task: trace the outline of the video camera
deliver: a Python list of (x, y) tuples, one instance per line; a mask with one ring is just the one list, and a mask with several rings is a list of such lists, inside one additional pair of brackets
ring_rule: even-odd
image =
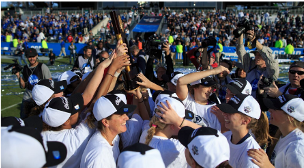
[(22, 71), (23, 67), (18, 64), (17, 59), (14, 59), (13, 62), (15, 62), (11, 64), (4, 68), (4, 70), (8, 70), (9, 68), (14, 67), (12, 70), (12, 74), (16, 74), (18, 72)]
[(210, 36), (210, 37), (207, 38), (203, 40), (201, 44), (202, 44), (202, 47), (205, 48), (209, 46), (215, 46), (217, 42), (215, 38)]
[(237, 38), (239, 38), (241, 35), (249, 30), (254, 30), (254, 28), (255, 26), (251, 24), (250, 23), (249, 19), (244, 19), (244, 20), (239, 22), (237, 25), (238, 28), (233, 31), (234, 36)]
[(162, 49), (166, 46), (162, 45), (167, 42), (165, 41), (157, 40), (153, 34), (152, 36), (150, 36), (146, 42), (145, 47), (146, 47), (145, 49), (146, 53), (147, 53), (151, 56), (153, 56), (157, 58), (157, 59), (161, 59), (162, 53)]
[(263, 83), (259, 85), (260, 89), (265, 89), (263, 88), (268, 87), (272, 86), (273, 80), (272, 78), (267, 78), (264, 76), (262, 76), (261, 82)]

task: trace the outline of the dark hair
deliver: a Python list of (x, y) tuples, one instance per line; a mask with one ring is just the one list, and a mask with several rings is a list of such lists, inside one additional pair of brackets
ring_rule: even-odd
[(229, 65), (229, 68), (228, 68), (230, 72), (232, 69), (232, 64), (230, 60), (222, 60), (219, 62), (223, 62)]
[(88, 49), (92, 49), (91, 50), (93, 49), (89, 47), (91, 46), (85, 46), (83, 49), (84, 52), (87, 52)]

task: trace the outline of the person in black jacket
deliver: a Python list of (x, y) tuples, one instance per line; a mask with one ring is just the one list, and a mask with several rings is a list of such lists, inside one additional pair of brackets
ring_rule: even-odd
[(165, 55), (166, 63), (166, 67), (164, 64), (160, 64), (155, 67), (155, 72), (156, 70), (157, 77), (154, 76), (153, 67), (153, 65), (154, 57), (150, 56), (147, 62), (145, 75), (149, 80), (158, 85), (162, 87), (167, 89), (166, 81), (162, 79), (162, 75), (166, 74), (169, 76), (174, 72), (173, 63), (170, 55), (170, 51), (168, 42), (167, 42), (163, 44), (164, 46), (163, 50), (165, 51), (166, 57)]

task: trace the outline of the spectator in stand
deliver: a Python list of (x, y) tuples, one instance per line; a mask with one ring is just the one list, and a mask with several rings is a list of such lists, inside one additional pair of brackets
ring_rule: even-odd
[(177, 46), (176, 47), (177, 55), (177, 59), (180, 60), (182, 59), (183, 50), (183, 46), (181, 41), (179, 41)]
[(61, 39), (60, 47), (61, 46), (60, 54), (58, 55), (59, 57), (63, 54), (65, 58), (66, 54), (65, 49), (65, 44), (64, 39)]
[(71, 34), (69, 34), (68, 39), (67, 39), (70, 44), (73, 40), (73, 38)]

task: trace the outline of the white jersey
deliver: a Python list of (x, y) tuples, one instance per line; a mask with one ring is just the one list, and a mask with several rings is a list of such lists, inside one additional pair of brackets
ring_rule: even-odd
[(116, 162), (118, 157), (120, 153), (119, 146), (119, 141), (120, 139), (118, 135), (116, 136), (112, 142), (113, 146), (111, 146), (105, 138), (104, 138), (99, 130), (96, 130), (96, 131), (91, 138), (88, 143), (84, 151), (81, 159), (80, 168), (116, 168)]
[(171, 138), (169, 139), (164, 137), (156, 136), (154, 135), (149, 145), (150, 146), (154, 148), (159, 150), (163, 159), (166, 168), (178, 168), (176, 167), (183, 168), (190, 167), (187, 162), (186, 159), (185, 154), (185, 150), (186, 148), (176, 139)]
[(123, 148), (130, 146), (138, 142), (139, 140), (140, 135), (142, 131), (142, 127), (143, 121), (141, 117), (137, 114), (133, 114), (132, 118), (126, 122), (127, 131), (123, 133), (120, 134), (121, 139), (123, 144)]
[(271, 157), (272, 162), (276, 168), (303, 168), (304, 166), (304, 134), (301, 130), (297, 129), (293, 130), (293, 131), (283, 138), (281, 137), (276, 145)]
[(74, 128), (61, 130), (62, 131), (44, 131), (41, 133), (44, 140), (49, 141), (57, 141), (61, 142), (66, 146), (67, 150), (67, 154), (66, 158), (63, 162), (58, 165), (53, 167), (59, 168), (63, 167), (68, 168), (72, 168), (79, 167), (81, 157), (84, 150), (91, 136), (94, 132), (95, 129), (93, 129), (89, 128), (85, 121), (82, 121), (79, 125)]
[(252, 158), (248, 156), (247, 151), (250, 149), (259, 149), (260, 147), (258, 143), (256, 141), (252, 136), (248, 137), (245, 141), (240, 144), (233, 144), (231, 141), (232, 132), (230, 131), (223, 133), (223, 135), (227, 138), (230, 148), (230, 155), (229, 164), (234, 168), (258, 168), (258, 166), (251, 161)]
[[(191, 111), (193, 112), (195, 116), (193, 120), (193, 122), (197, 124), (205, 127), (209, 125), (207, 120), (209, 119), (207, 118), (203, 118), (209, 115), (207, 114), (206, 114), (208, 111), (208, 109), (214, 105), (216, 104), (207, 105), (203, 105), (196, 103), (194, 99), (190, 93), (188, 93), (188, 95), (185, 100), (182, 101), (186, 109)], [(210, 113), (210, 109), (209, 112)]]

